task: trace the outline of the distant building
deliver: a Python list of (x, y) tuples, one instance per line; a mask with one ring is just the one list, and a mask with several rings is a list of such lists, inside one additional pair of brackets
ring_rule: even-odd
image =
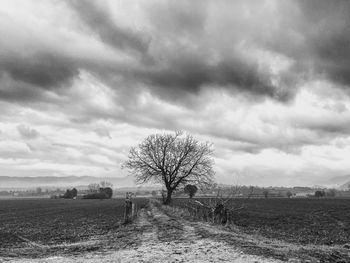
[(311, 193), (307, 192), (298, 192), (296, 193), (295, 193), (294, 197), (297, 198), (309, 197), (307, 196)]

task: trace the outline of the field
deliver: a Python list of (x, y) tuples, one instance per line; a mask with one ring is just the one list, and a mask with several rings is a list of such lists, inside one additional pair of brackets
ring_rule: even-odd
[[(243, 232), (251, 234), (259, 234), (265, 237), (273, 239), (277, 239), (300, 244), (338, 245), (349, 243), (350, 239), (350, 199), (303, 199), (270, 198), (266, 199), (230, 199), (227, 205), (229, 207), (235, 206), (240, 207), (243, 203), (245, 208), (230, 214), (229, 220)], [(188, 200), (179, 198), (174, 200), (174, 205), (186, 208), (186, 204)], [(209, 201), (203, 198), (197, 199), (204, 203)]]
[[(9, 200), (0, 200), (0, 256), (9, 255), (9, 250), (13, 251), (27, 253), (26, 251), (16, 251), (17, 248), (22, 249), (27, 247), (48, 248), (55, 247), (55, 250), (66, 249), (69, 244), (77, 243), (101, 238), (109, 233), (114, 233), (120, 227), (123, 220), (124, 212), (124, 199), (94, 200), (30, 199), (11, 199)], [(146, 204), (146, 199), (134, 199), (139, 208)]]
[[(187, 212), (189, 199), (175, 198), (171, 207), (164, 206), (156, 199), (149, 200), (140, 198), (133, 201), (139, 209), (138, 217), (130, 224), (122, 225), (124, 214), (124, 199), (96, 200), (27, 199), (0, 200), (0, 259), (13, 260), (29, 258), (31, 262), (39, 262), (43, 259), (55, 257), (55, 262), (117, 262), (122, 258), (122, 262), (191, 262), (219, 262), (224, 261), (229, 262), (233, 258), (238, 262), (275, 262), (295, 260), (291, 262), (350, 262), (350, 199), (230, 199), (227, 207), (240, 206), (244, 203), (245, 208), (230, 214), (228, 225), (222, 226), (204, 222), (200, 215)], [(197, 198), (203, 203), (209, 201), (204, 198)]]

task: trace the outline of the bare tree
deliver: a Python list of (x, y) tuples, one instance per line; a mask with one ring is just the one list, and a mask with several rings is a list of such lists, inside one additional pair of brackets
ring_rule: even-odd
[(264, 197), (267, 198), (268, 198), (269, 192), (269, 190), (268, 189), (264, 189), (263, 192)]
[(112, 188), (113, 186), (114, 185), (110, 182), (106, 181), (101, 181), (99, 185), (100, 185), (100, 187), (104, 188), (108, 187)]
[(41, 195), (42, 193), (42, 188), (41, 187), (37, 187), (36, 190), (36, 194)]
[(98, 192), (100, 187), (100, 185), (96, 183), (92, 183), (88, 185), (88, 188), (90, 192)]
[(249, 189), (248, 198), (252, 197), (254, 193), (254, 186), (250, 186)]
[(171, 204), (171, 198), (174, 191), (180, 186), (191, 183), (196, 184), (211, 184), (214, 173), (212, 167), (214, 162), (212, 156), (213, 151), (211, 146), (208, 142), (204, 143), (199, 142), (191, 135), (180, 132), (173, 134), (154, 134), (149, 136), (137, 147), (131, 148), (128, 159), (122, 166), (129, 169), (135, 175), (137, 183), (144, 183), (150, 181), (161, 183), (164, 185), (167, 191), (164, 204)]

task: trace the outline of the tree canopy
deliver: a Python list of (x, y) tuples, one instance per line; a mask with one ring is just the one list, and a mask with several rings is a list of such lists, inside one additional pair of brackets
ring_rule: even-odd
[(184, 192), (188, 194), (191, 199), (196, 193), (198, 189), (196, 185), (193, 185), (189, 184), (184, 187)]
[(131, 148), (128, 159), (123, 166), (129, 169), (134, 175), (138, 183), (143, 183), (151, 181), (163, 184), (167, 190), (167, 196), (164, 202), (166, 204), (170, 204), (172, 194), (178, 187), (188, 184), (206, 185), (212, 183), (214, 172), (212, 167), (214, 163), (212, 156), (213, 152), (211, 144), (207, 142), (203, 143), (198, 141), (192, 135), (179, 132), (168, 134), (154, 134), (147, 137), (136, 147)]

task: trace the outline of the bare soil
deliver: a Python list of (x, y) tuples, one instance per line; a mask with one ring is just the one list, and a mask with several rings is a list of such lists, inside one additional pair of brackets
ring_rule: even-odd
[(350, 249), (339, 246), (303, 246), (265, 238), (261, 236), (246, 234), (232, 228), (215, 226), (207, 223), (187, 220), (183, 219), (181, 209), (165, 207), (160, 205), (153, 201), (147, 207), (140, 210), (138, 217), (132, 224), (120, 227), (116, 232), (108, 234), (104, 238), (92, 239), (82, 243), (67, 244), (66, 253), (62, 253), (62, 246), (59, 253), (53, 253), (56, 247), (36, 247), (33, 243), (31, 249), (46, 249), (51, 251), (49, 256), (38, 258), (31, 258), (3, 257), (0, 261), (19, 262), (117, 262), (198, 262), (281, 262), (350, 262)]

